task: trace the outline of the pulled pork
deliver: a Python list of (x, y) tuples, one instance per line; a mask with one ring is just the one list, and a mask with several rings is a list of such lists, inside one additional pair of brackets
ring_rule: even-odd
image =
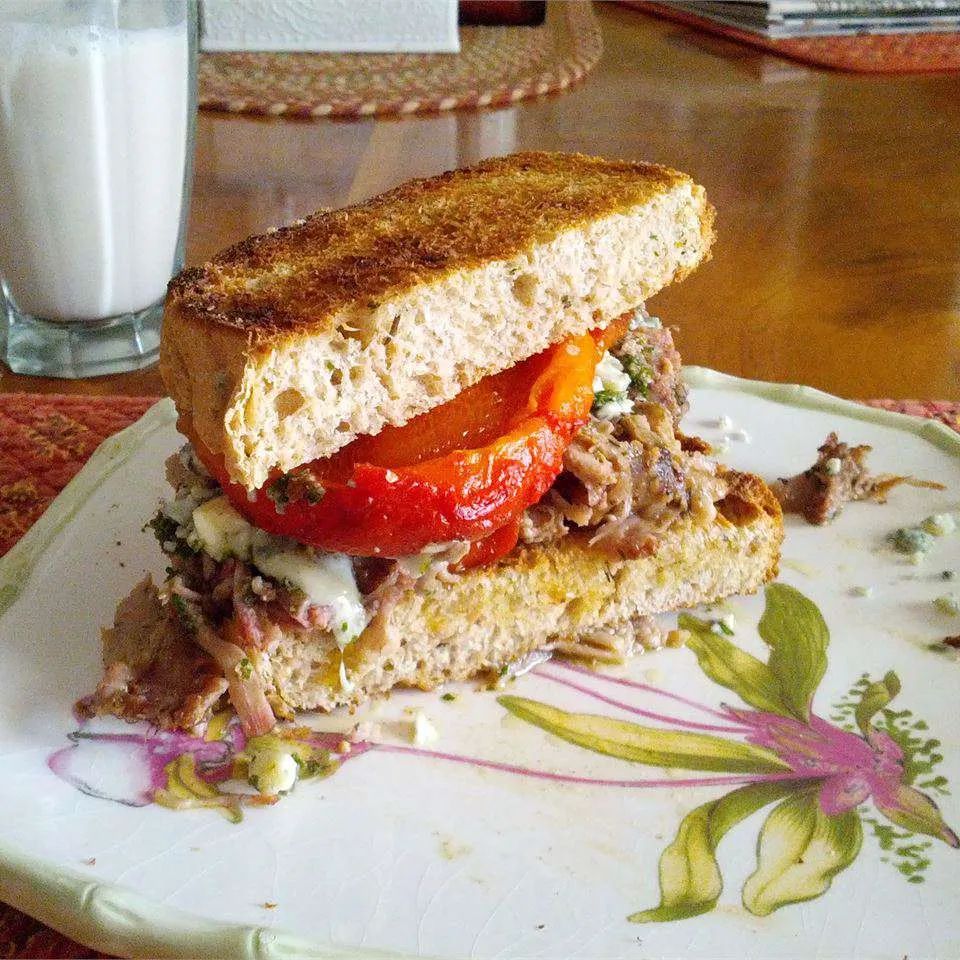
[(214, 660), (192, 642), (192, 637), (169, 607), (162, 604), (149, 577), (139, 583), (117, 609), (114, 627), (103, 630), (104, 660), (108, 665), (103, 678), (94, 693), (77, 704), (81, 716), (109, 713), (132, 721), (144, 719), (163, 727), (194, 729), (203, 722), (228, 688), (228, 682)]
[(681, 358), (675, 346), (670, 329), (659, 327), (639, 327), (629, 331), (624, 338), (611, 352), (621, 363), (631, 378), (631, 386), (627, 393), (633, 401), (649, 401), (666, 409), (676, 426), (688, 409), (687, 389), (681, 378)]
[(110, 713), (132, 720), (147, 719), (161, 726), (193, 729), (204, 720), (222, 695), (228, 694), (248, 736), (263, 734), (273, 727), (276, 717), (287, 718), (292, 714), (260, 668), (287, 632), (322, 630), (330, 626), (332, 608), (310, 602), (308, 596), (287, 584), (263, 576), (249, 563), (231, 557), (219, 562), (201, 550), (191, 538), (189, 516), (195, 506), (220, 492), (218, 487), (187, 446), (166, 460), (166, 474), (178, 497), (163, 506), (151, 524), (168, 558), (167, 579), (159, 589), (147, 578), (118, 608), (114, 629), (104, 631), (104, 657), (109, 666), (96, 692), (79, 705), (85, 714)]
[(660, 536), (680, 517), (693, 512), (710, 520), (714, 503), (727, 494), (727, 482), (717, 474), (716, 465), (699, 453), (686, 453), (673, 431), (673, 422), (665, 408), (650, 402), (636, 404), (636, 412), (608, 420), (592, 418), (578, 433), (564, 457), (564, 470), (544, 500), (526, 512), (521, 527), (521, 539), (526, 543), (550, 543), (576, 528), (591, 528), (591, 543), (624, 558), (649, 555), (656, 551)]
[(611, 629), (587, 631), (574, 637), (560, 639), (552, 647), (553, 651), (565, 658), (581, 659), (596, 663), (620, 664), (643, 650), (657, 650), (668, 643), (668, 632), (651, 616), (634, 615)]
[(785, 512), (800, 514), (809, 524), (822, 525), (838, 516), (847, 502), (869, 500), (884, 504), (890, 490), (901, 484), (942, 489), (942, 485), (903, 476), (887, 474), (871, 475), (865, 459), (872, 449), (869, 445), (850, 446), (840, 441), (832, 431), (818, 450), (818, 458), (810, 468), (791, 478), (782, 478), (770, 486)]
[(703, 456), (705, 445), (678, 434), (677, 424), (687, 409), (686, 389), (680, 377), (680, 361), (668, 329), (644, 327), (631, 331), (612, 352), (632, 379), (628, 394), (634, 402), (633, 412), (608, 419), (593, 416), (574, 438), (564, 457), (564, 470), (544, 499), (524, 513), (519, 536), (524, 544), (541, 544), (555, 541), (578, 527), (592, 530), (591, 543), (618, 556), (630, 558), (655, 553), (661, 535), (680, 517), (692, 513), (708, 520), (714, 515), (713, 504), (727, 494), (727, 482), (717, 474), (716, 465)]

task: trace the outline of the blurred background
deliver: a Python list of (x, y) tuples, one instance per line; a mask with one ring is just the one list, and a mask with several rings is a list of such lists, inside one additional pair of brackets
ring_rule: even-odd
[[(593, 24), (577, 25), (579, 30), (599, 29), (603, 48), (594, 67), (572, 89), (498, 109), (463, 109), (403, 118), (293, 121), (200, 111), (188, 260), (201, 261), (226, 244), (322, 206), (336, 206), (363, 199), (399, 182), (517, 149), (570, 150), (658, 162), (682, 169), (704, 184), (718, 211), (715, 257), (686, 281), (661, 293), (650, 307), (676, 326), (683, 359), (747, 377), (803, 382), (846, 396), (957, 396), (960, 368), (960, 80), (958, 72), (858, 73), (809, 64), (617, 3), (593, 5)], [(487, 3), (503, 17), (538, 4)]]
[[(923, 31), (819, 36), (803, 26), (758, 21), (778, 4), (676, 4), (422, 0), (309, 0), (224, 2), (208, 0), (200, 7), (203, 28), (193, 193), (186, 248), (187, 263), (200, 262), (234, 241), (318, 209), (356, 202), (405, 180), (521, 149), (565, 150), (652, 161), (683, 169), (704, 185), (719, 214), (713, 261), (657, 297), (650, 308), (676, 327), (683, 359), (747, 377), (807, 383), (848, 397), (956, 397), (960, 366), (960, 50), (955, 17)], [(86, 392), (159, 393), (163, 389), (153, 370), (56, 388)], [(752, 23), (720, 22), (708, 17), (722, 8), (751, 8)], [(3, 372), (0, 389), (38, 389), (38, 381)], [(363, 53), (301, 52), (340, 45)]]

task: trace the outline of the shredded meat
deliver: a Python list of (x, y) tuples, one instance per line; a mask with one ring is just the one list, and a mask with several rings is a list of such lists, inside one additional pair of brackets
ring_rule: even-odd
[(353, 557), (352, 563), (359, 590), (363, 597), (366, 610), (371, 619), (381, 613), (385, 614), (415, 582), (413, 578), (406, 574), (397, 560), (377, 557)]
[(799, 514), (811, 524), (822, 525), (838, 516), (847, 502), (869, 500), (884, 504), (890, 490), (901, 484), (942, 489), (942, 485), (903, 476), (887, 474), (871, 475), (865, 459), (872, 449), (869, 445), (850, 446), (840, 441), (832, 431), (818, 450), (818, 458), (810, 468), (791, 478), (782, 478), (770, 486), (785, 512)]
[(521, 519), (519, 538), (522, 543), (533, 544), (552, 542), (565, 535), (567, 531), (562, 512), (550, 504), (544, 503), (539, 503), (527, 509)]
[[(623, 519), (629, 515), (656, 514), (663, 505), (676, 501), (683, 510), (686, 495), (682, 465), (671, 449), (671, 438), (652, 429), (650, 421), (642, 412), (621, 417), (614, 421), (593, 419), (577, 433), (564, 458), (564, 473), (558, 481), (554, 501), (564, 512), (564, 518), (578, 526), (596, 526), (607, 519)], [(647, 410), (664, 410), (651, 404), (643, 404)]]
[(612, 351), (632, 378), (629, 392), (635, 411), (609, 420), (593, 416), (576, 435), (564, 456), (564, 470), (543, 500), (526, 511), (520, 526), (520, 542), (528, 544), (554, 542), (576, 527), (591, 530), (591, 544), (618, 556), (636, 557), (655, 553), (661, 536), (679, 517), (690, 514), (709, 521), (715, 514), (713, 504), (726, 496), (727, 484), (703, 453), (710, 448), (700, 440), (679, 434), (676, 424), (687, 409), (686, 389), (680, 377), (680, 360), (668, 329), (642, 327), (631, 331)]
[(544, 500), (526, 512), (519, 532), (523, 543), (541, 543), (556, 540), (573, 528), (592, 528), (591, 543), (619, 556), (636, 557), (654, 553), (660, 537), (679, 517), (694, 512), (712, 515), (712, 505), (726, 494), (726, 481), (717, 475), (715, 465), (699, 453), (686, 453), (675, 435), (671, 413), (660, 404), (639, 401), (634, 412), (609, 421), (593, 417), (578, 433), (565, 454), (564, 471)]
[(664, 646), (667, 641), (667, 633), (658, 622), (649, 616), (635, 615), (608, 629), (598, 629), (567, 638), (560, 638), (553, 643), (552, 648), (555, 653), (565, 658), (586, 660), (596, 663), (622, 664), (641, 650), (654, 650)]
[(170, 607), (162, 605), (150, 579), (146, 577), (118, 607), (114, 627), (103, 631), (105, 674), (95, 692), (77, 705), (82, 715), (112, 714), (131, 721), (146, 719), (160, 727), (194, 729), (205, 720), (227, 689), (228, 683), (215, 661), (195, 644)]
[[(286, 632), (326, 629), (332, 617), (331, 607), (312, 603), (304, 593), (259, 574), (250, 564), (233, 558), (217, 561), (180, 539), (163, 544), (169, 559), (168, 579), (158, 591), (148, 578), (118, 607), (114, 629), (104, 631), (105, 675), (94, 694), (77, 705), (86, 714), (110, 713), (131, 720), (144, 719), (163, 727), (195, 728), (204, 721), (224, 693), (236, 709), (248, 735), (263, 733), (273, 725), (274, 717), (289, 714), (284, 704), (272, 696), (258, 670), (259, 654), (272, 652)], [(202, 468), (189, 446), (167, 459), (166, 472), (170, 484), (189, 497), (214, 494), (215, 482)]]
[(216, 482), (199, 460), (190, 444), (185, 444), (179, 451), (169, 456), (165, 462), (165, 475), (168, 482), (175, 490), (186, 487), (196, 486), (215, 487)]
[(676, 425), (688, 410), (687, 389), (681, 378), (681, 360), (669, 329), (657, 327), (640, 327), (629, 331), (623, 340), (610, 352), (632, 373), (634, 381), (628, 391), (630, 398), (636, 401), (650, 401), (667, 410)]
[[(310, 604), (304, 594), (257, 572), (255, 566), (237, 559), (217, 560), (195, 549), (188, 524), (168, 505), (156, 519), (155, 530), (171, 563), (167, 581), (158, 592), (148, 578), (118, 608), (114, 628), (104, 631), (105, 674), (95, 693), (79, 705), (87, 715), (109, 713), (131, 720), (145, 719), (161, 727), (198, 729), (222, 699), (230, 699), (248, 735), (263, 733), (292, 712), (271, 683), (268, 657), (288, 632), (326, 629), (332, 613), (329, 607)], [(668, 329), (642, 328), (631, 331), (613, 351), (630, 379), (631, 412), (609, 420), (592, 416), (567, 447), (562, 472), (549, 492), (520, 518), (520, 543), (553, 543), (575, 530), (583, 530), (583, 539), (614, 556), (635, 557), (655, 553), (662, 535), (682, 517), (707, 522), (723, 507), (730, 484), (705, 455), (708, 446), (678, 432), (677, 426), (688, 405), (678, 356)], [(354, 558), (353, 569), (372, 629), (406, 591), (452, 577), (470, 545), (455, 541), (404, 559)], [(564, 655), (617, 662), (639, 647), (656, 648), (665, 642), (661, 630), (650, 618), (639, 617), (615, 630), (598, 630), (577, 637), (556, 637), (550, 646)], [(167, 461), (167, 477), (181, 495), (173, 506), (192, 513), (196, 503), (217, 493), (216, 484), (188, 446)], [(305, 487), (295, 478), (271, 491), (279, 508), (296, 498), (320, 499), (323, 490)]]

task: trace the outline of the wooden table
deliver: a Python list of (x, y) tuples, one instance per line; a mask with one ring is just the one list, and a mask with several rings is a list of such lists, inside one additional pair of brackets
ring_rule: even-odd
[[(199, 262), (230, 242), (316, 209), (359, 200), (405, 179), (521, 148), (572, 150), (664, 162), (689, 172), (705, 185), (718, 211), (719, 238), (714, 258), (686, 282), (659, 295), (650, 307), (678, 329), (684, 360), (750, 377), (808, 383), (842, 395), (957, 398), (960, 381), (960, 77), (954, 75), (864, 76), (819, 71), (613, 5), (599, 8), (606, 47), (601, 64), (573, 92), (500, 111), (454, 113), (419, 119), (354, 122), (259, 120), (209, 113), (200, 114), (188, 259)], [(141, 373), (77, 382), (0, 375), (0, 389), (139, 394), (163, 392), (155, 368)]]

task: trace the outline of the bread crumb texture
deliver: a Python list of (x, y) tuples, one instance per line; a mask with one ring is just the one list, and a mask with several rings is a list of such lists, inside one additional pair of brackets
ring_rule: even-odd
[(734, 594), (751, 593), (777, 575), (783, 532), (781, 507), (764, 483), (756, 476), (730, 471), (731, 491), (708, 524), (687, 516), (668, 531), (654, 556), (620, 560), (589, 546), (587, 537), (573, 534), (550, 545), (521, 548), (504, 562), (468, 571), (453, 581), (407, 592), (388, 612), (376, 618), (343, 655), (352, 688), (344, 691), (339, 680), (340, 652), (328, 634), (286, 633), (270, 657), (270, 678), (279, 696), (293, 708), (326, 710), (358, 704), (400, 685), (429, 689), (498, 669), (539, 649), (595, 633), (629, 628), (636, 618), (715, 601)]
[(559, 340), (609, 322), (694, 268), (710, 252), (713, 212), (701, 188), (683, 174), (655, 165), (566, 154), (522, 153), (406, 184), (364, 203), (338, 211), (318, 213), (298, 223), (243, 242), (170, 282), (161, 352), (161, 372), (181, 414), (206, 446), (223, 454), (232, 477), (249, 488), (261, 486), (272, 469), (284, 470), (333, 453), (360, 434), (375, 434), (387, 424), (399, 425), (454, 396), (481, 378), (507, 368)]

